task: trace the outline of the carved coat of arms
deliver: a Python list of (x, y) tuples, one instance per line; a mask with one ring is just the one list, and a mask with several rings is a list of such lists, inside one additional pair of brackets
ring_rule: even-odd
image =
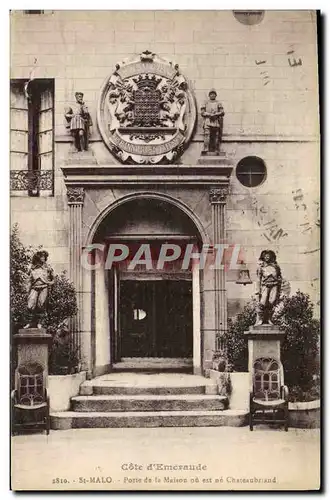
[(196, 120), (196, 108), (194, 99), (188, 87), (188, 83), (175, 64), (161, 59), (150, 52), (145, 50), (136, 60), (116, 65), (116, 69), (106, 81), (101, 92), (98, 109), (98, 123), (102, 138), (112, 153), (122, 162), (127, 163), (144, 164), (171, 163), (176, 161), (191, 138)]

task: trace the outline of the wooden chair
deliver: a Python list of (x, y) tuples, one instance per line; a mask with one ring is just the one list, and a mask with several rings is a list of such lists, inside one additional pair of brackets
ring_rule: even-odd
[(47, 395), (45, 371), (42, 366), (37, 363), (30, 363), (18, 367), (15, 372), (15, 388), (12, 392), (11, 398), (12, 404), (12, 432), (14, 435), (18, 431), (23, 429), (27, 430), (31, 430), (40, 428), (45, 430), (48, 436), (50, 428), (49, 403), (49, 396)]
[(286, 432), (288, 429), (289, 418), (288, 399), (288, 389), (284, 384), (283, 366), (280, 362), (272, 358), (259, 358), (253, 363), (252, 384), (252, 390), (250, 393), (250, 405), (249, 420), (250, 430), (253, 431), (253, 425), (258, 423), (275, 424), (283, 424)]

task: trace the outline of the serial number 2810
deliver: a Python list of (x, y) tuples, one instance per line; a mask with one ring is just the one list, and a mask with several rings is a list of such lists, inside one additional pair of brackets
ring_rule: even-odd
[(64, 478), (55, 477), (57, 478), (53, 478), (52, 483), (55, 484), (67, 484), (69, 483), (68, 479)]

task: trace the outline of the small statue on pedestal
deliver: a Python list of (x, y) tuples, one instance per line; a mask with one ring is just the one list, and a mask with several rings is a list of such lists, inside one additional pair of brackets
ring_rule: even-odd
[(263, 250), (259, 258), (259, 267), (257, 271), (257, 275), (258, 279), (257, 284), (257, 290), (256, 295), (258, 296), (257, 315), (255, 326), (263, 324), (273, 324), (271, 320), (274, 310), (274, 308), (278, 302), (280, 296), (282, 280), (281, 270), (276, 261), (276, 254), (271, 250)]
[(201, 108), (201, 115), (204, 120), (203, 126), (204, 132), (204, 146), (201, 154), (205, 155), (209, 153), (216, 155), (220, 155), (220, 146), (222, 139), (223, 120), (224, 112), (222, 104), (216, 99), (217, 95), (215, 89), (211, 89), (209, 93), (209, 100), (206, 101)]
[(46, 309), (47, 300), (50, 286), (54, 283), (54, 271), (47, 263), (48, 255), (49, 255), (47, 251), (42, 250), (35, 253), (32, 259), (32, 263), (29, 280), (28, 301), (27, 306), (29, 317), (29, 323), (23, 327), (26, 329), (31, 328), (42, 328), (41, 321)]
[(76, 102), (75, 106), (67, 108), (65, 113), (65, 117), (67, 121), (67, 128), (70, 128), (71, 133), (74, 139), (74, 144), (77, 151), (87, 151), (88, 149), (90, 128), (92, 125), (92, 120), (90, 114), (86, 105), (83, 99), (84, 94), (81, 92), (76, 92), (75, 94)]

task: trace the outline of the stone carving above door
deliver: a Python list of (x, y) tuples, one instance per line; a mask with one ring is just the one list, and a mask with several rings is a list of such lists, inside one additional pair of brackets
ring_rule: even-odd
[(175, 163), (191, 139), (196, 120), (196, 107), (194, 97), (189, 89), (187, 81), (180, 71), (178, 65), (160, 58), (149, 51), (145, 51), (138, 58), (116, 65), (115, 71), (107, 79), (102, 88), (98, 105), (97, 118), (100, 132), (105, 143), (109, 149), (122, 163), (133, 164), (164, 164)]

